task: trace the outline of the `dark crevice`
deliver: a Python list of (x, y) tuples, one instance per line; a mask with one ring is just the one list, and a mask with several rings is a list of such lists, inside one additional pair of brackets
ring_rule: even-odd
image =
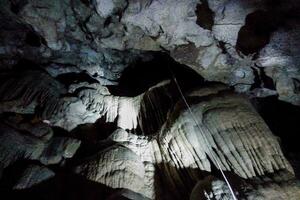
[(117, 11), (116, 16), (117, 14), (118, 18), (119, 22), (120, 22), (123, 16), (123, 12), (124, 11), (121, 10)]
[(28, 2), (28, 0), (11, 0), (10, 3), (10, 8), (13, 13), (18, 14), (21, 10)]
[(300, 131), (299, 122), (300, 111), (300, 107), (281, 101), (275, 96), (271, 96), (264, 98), (256, 98), (252, 100), (254, 104), (259, 113), (263, 118), (273, 133), (280, 138), (282, 147), (285, 155), (290, 160), (292, 164), (295, 169), (296, 174), (299, 178), (300, 166), (300, 161), (299, 163), (300, 155), (300, 149), (298, 137)]
[(254, 83), (252, 85), (250, 90), (254, 90), (256, 88), (260, 88), (261, 86), (261, 81), (260, 77), (259, 72), (257, 69), (257, 68), (252, 67), (253, 72), (254, 76)]
[(246, 55), (253, 54), (257, 55), (262, 48), (267, 44), (268, 44), (272, 33), (281, 27), (287, 29), (294, 28), (289, 26), (289, 21), (298, 21), (300, 16), (299, 11), (299, 6), (286, 5), (286, 2), (281, 0), (271, 1), (267, 0), (269, 1), (265, 1), (264, 10), (258, 10), (252, 13), (248, 14), (245, 21), (245, 25), (239, 31), (236, 45), (236, 49), (240, 51)]
[(123, 15), (123, 14), (128, 7), (129, 5), (129, 0), (125, 0), (126, 2), (126, 6), (125, 4), (124, 8), (120, 9), (116, 12), (116, 14), (118, 17), (118, 21), (121, 22)]
[(94, 79), (86, 73), (84, 72), (78, 73), (73, 72), (69, 73), (63, 74), (57, 76), (56, 79), (60, 82), (68, 86), (72, 84), (74, 84), (82, 82), (88, 82), (90, 84), (94, 83), (98, 83), (98, 81)]
[(271, 33), (275, 31), (279, 26), (282, 22), (281, 18), (275, 13), (268, 11), (259, 10), (247, 15), (245, 22), (245, 25), (241, 28), (238, 34), (238, 37), (236, 45), (236, 49), (246, 55), (258, 53), (266, 44), (268, 44), (270, 39)]
[(276, 88), (272, 78), (268, 77), (265, 72), (263, 67), (257, 67), (257, 65), (255, 69), (254, 66), (252, 69), (255, 77), (254, 79), (254, 83), (252, 85), (250, 90), (253, 90), (257, 88), (266, 88), (272, 90), (276, 90)]
[(264, 68), (260, 67), (259, 68), (260, 72), (260, 76), (263, 84), (263, 87), (266, 88), (273, 90), (277, 90), (276, 89), (273, 79), (266, 75), (265, 70), (264, 72)]
[(293, 78), (292, 78), (294, 85), (294, 91), (296, 94), (300, 94), (300, 80)]
[(92, 33), (88, 27), (87, 24), (89, 21), (91, 17), (91, 15), (89, 16), (83, 21), (80, 20), (78, 23), (79, 26), (82, 31), (86, 34), (86, 39), (88, 40), (92, 40), (93, 42), (94, 38), (94, 37)]
[(222, 41), (218, 41), (218, 47), (222, 50), (222, 54), (226, 54), (227, 52), (226, 47), (226, 43)]
[(110, 86), (108, 87), (110, 91), (113, 95), (120, 96), (136, 96), (144, 92), (152, 86), (164, 80), (172, 80), (172, 72), (174, 73), (179, 83), (184, 91), (203, 84), (204, 80), (200, 75), (188, 67), (184, 65), (180, 64), (172, 59), (168, 54), (164, 53), (153, 53), (153, 60), (145, 62), (140, 60), (126, 68), (123, 72), (121, 77), (119, 81), (119, 85), (115, 86)]
[(34, 47), (39, 47), (43, 44), (46, 45), (46, 42), (44, 38), (39, 35), (35, 32), (34, 31), (30, 31), (26, 34), (25, 43), (27, 44)]
[(118, 128), (117, 125), (116, 121), (114, 122), (106, 122), (105, 117), (103, 117), (99, 119), (94, 123), (90, 123), (78, 125), (76, 128), (71, 131), (71, 135), (76, 135), (77, 139), (79, 139), (86, 142), (91, 143), (100, 142), (98, 141), (104, 140), (115, 130)]
[(106, 18), (104, 22), (104, 25), (103, 25), (105, 29), (108, 25), (109, 27), (109, 23), (110, 25), (112, 21), (112, 17), (110, 16)]
[(26, 59), (20, 59), (17, 64), (13, 66), (13, 71), (19, 72), (16, 74), (19, 74), (25, 71), (30, 70), (35, 70), (44, 72), (46, 71), (42, 69), (39, 64), (36, 63), (30, 60)]
[(90, 0), (80, 0), (82, 3), (88, 7), (90, 6)]
[(71, 1), (71, 8), (76, 19), (77, 23), (77, 24), (82, 32), (85, 33), (85, 36), (87, 40), (89, 40), (93, 41), (94, 39), (93, 35), (90, 31), (86, 24), (88, 23), (92, 15), (90, 15), (83, 20), (79, 17), (74, 5), (75, 2), (73, 1)]
[(196, 8), (197, 21), (196, 22), (199, 26), (205, 29), (212, 30), (212, 28), (214, 24), (214, 13), (209, 7), (207, 0), (201, 0), (201, 4), (198, 4)]

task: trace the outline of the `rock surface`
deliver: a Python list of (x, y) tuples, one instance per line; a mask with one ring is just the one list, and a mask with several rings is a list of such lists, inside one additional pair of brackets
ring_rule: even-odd
[(18, 181), (14, 187), (14, 189), (24, 189), (29, 188), (55, 176), (55, 173), (49, 169), (45, 167), (36, 165), (30, 165), (23, 173), (21, 176), (20, 180), (18, 180)]
[[(39, 114), (43, 120), (47, 120), (52, 125), (60, 127), (70, 131), (81, 124), (89, 123), (93, 123), (100, 118), (104, 117), (106, 122), (112, 122), (117, 121), (118, 127), (129, 130), (136, 129), (138, 125), (146, 132), (150, 132), (154, 127), (158, 127), (163, 123), (167, 110), (160, 105), (155, 105), (151, 102), (165, 101), (162, 103), (170, 102), (173, 96), (168, 92), (169, 80), (154, 86), (144, 93), (134, 97), (123, 97), (111, 95), (107, 88), (97, 83), (92, 84), (84, 83), (70, 85), (68, 93), (75, 95), (72, 96), (60, 97), (67, 94), (65, 87), (53, 78), (47, 74), (31, 71), (22, 75), (22, 80), (18, 76), (14, 77), (4, 78), (0, 87), (0, 93), (3, 98), (1, 99), (0, 113), (7, 112), (13, 112), (27, 114), (34, 114), (37, 108), (41, 109)], [(142, 122), (151, 117), (153, 121), (151, 126)], [(162, 111), (155, 112), (158, 108)], [(155, 116), (151, 116), (153, 112)]]
[[(41, 129), (37, 135), (36, 133), (32, 134), (28, 132), (28, 125), (18, 124), (15, 129), (9, 122), (7, 123), (0, 123), (0, 138), (1, 144), (0, 148), (1, 153), (0, 160), (0, 171), (2, 171), (10, 165), (19, 160), (35, 160), (39, 161), (43, 164), (48, 165), (53, 164), (57, 164), (61, 162), (67, 158), (73, 157), (80, 144), (80, 141), (75, 139), (64, 137), (52, 137), (52, 133), (50, 128), (46, 124), (42, 125), (38, 124), (37, 126), (30, 129), (36, 131), (34, 130)], [(47, 133), (47, 135), (41, 134), (42, 132)]]
[[(277, 96), (279, 100), (300, 106), (300, 43), (300, 3), (296, 0), (277, 1), (261, 0), (199, 0), (51, 0), (0, 0), (0, 179), (0, 187), (6, 175), (18, 162), (29, 162), (14, 187), (27, 191), (54, 176), (55, 169), (79, 174), (86, 184), (103, 185), (113, 189), (113, 194), (102, 194), (110, 199), (128, 198), (132, 199), (232, 199), (227, 186), (221, 177), (218, 168), (222, 169), (229, 178), (239, 199), (300, 199), (299, 186), (292, 168), (282, 151), (278, 140), (250, 103), (249, 98)], [(139, 73), (145, 72), (152, 83), (143, 85), (135, 82), (140, 73), (134, 74), (126, 81), (135, 83), (132, 87), (145, 90), (133, 96), (115, 93), (113, 88), (128, 90), (133, 88), (122, 88), (122, 82), (127, 71), (161, 57), (171, 58), (173, 62), (161, 61), (151, 74), (144, 67)], [(204, 82), (195, 89), (193, 84), (183, 84), (183, 92), (190, 105), (188, 109), (177, 92), (173, 65), (178, 65), (185, 70), (190, 69), (197, 74), (197, 81), (188, 75), (183, 82), (196, 82), (203, 78)], [(159, 74), (166, 71), (170, 74), (160, 79)]]
[[(279, 144), (266, 125), (246, 99), (230, 92), (221, 84), (214, 87), (200, 89), (189, 94), (188, 98), (189, 102), (193, 102), (191, 109), (198, 121), (191, 120), (191, 115), (181, 102), (177, 103), (173, 111), (168, 114), (168, 119), (159, 131), (157, 136), (152, 137), (146, 136), (137, 136), (120, 129), (114, 132), (109, 139), (117, 143), (92, 157), (76, 168), (76, 172), (81, 174), (91, 180), (109, 185), (114, 188), (124, 188), (132, 190), (152, 199), (156, 198), (155, 187), (155, 172), (159, 170), (169, 190), (175, 192), (178, 199), (185, 197), (190, 189), (188, 184), (195, 183), (203, 172), (211, 172), (212, 166), (216, 167), (220, 166), (223, 171), (232, 171), (240, 177), (246, 179), (276, 173), (280, 170), (285, 170), (292, 174), (293, 170), (281, 151)], [(298, 193), (290, 198), (299, 199), (299, 189), (295, 189)], [(268, 198), (267, 189), (262, 189), (262, 193)], [(121, 176), (128, 176), (126, 179), (118, 177), (122, 170)], [(212, 190), (224, 190), (218, 186)], [(288, 191), (288, 196), (294, 192)], [(185, 173), (180, 169), (186, 169)], [(290, 175), (293, 180), (294, 175)], [(126, 180), (126, 183), (121, 181)]]
[[(280, 99), (298, 105), (299, 99), (297, 90), (299, 83), (297, 54), (298, 50), (299, 22), (296, 12), (300, 4), (292, 0), (271, 4), (267, 1), (248, 1), (238, 2), (233, 0), (211, 1), (203, 1), (189, 0), (184, 2), (171, 0), (161, 1), (142, 0), (129, 2), (118, 0), (108, 1), (104, 0), (86, 1), (73, 0), (69, 1), (15, 1), (3, 0), (1, 4), (1, 18), (12, 21), (15, 25), (1, 24), (3, 37), (1, 44), (1, 59), (4, 64), (3, 68), (9, 68), (15, 61), (15, 57), (34, 60), (36, 56), (40, 57), (39, 62), (45, 64), (48, 71), (54, 76), (65, 73), (85, 71), (104, 85), (116, 84), (123, 70), (131, 63), (138, 58), (147, 57), (147, 51), (168, 51), (175, 60), (192, 68), (208, 80), (222, 82), (235, 87), (238, 92), (248, 92), (252, 90), (255, 82), (256, 66), (262, 66), (268, 77), (272, 79), (277, 88), (271, 88), (279, 94)], [(269, 88), (262, 84), (260, 89)], [(286, 49), (291, 49), (291, 53), (287, 53)], [(263, 27), (260, 22), (269, 26)], [(271, 95), (275, 93), (265, 93)]]

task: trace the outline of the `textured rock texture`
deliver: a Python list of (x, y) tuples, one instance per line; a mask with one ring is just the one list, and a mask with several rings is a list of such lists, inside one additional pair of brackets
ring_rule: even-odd
[[(0, 0), (0, 190), (13, 194), (24, 191), (43, 193), (46, 199), (58, 199), (48, 194), (54, 193), (47, 183), (59, 182), (56, 188), (70, 187), (74, 193), (70, 199), (97, 199), (97, 195), (88, 190), (88, 195), (76, 195), (72, 188), (76, 181), (63, 179), (69, 176), (77, 180), (80, 188), (96, 188), (102, 199), (233, 199), (219, 171), (219, 166), (228, 177), (238, 199), (300, 199), (300, 190), (294, 171), (280, 146), (280, 142), (254, 108), (248, 99), (275, 96), (280, 100), (296, 106), (300, 106), (300, 31), (299, 0), (261, 0), (129, 0)], [(177, 88), (174, 75), (190, 70), (197, 74), (197, 79), (183, 73), (183, 92), (191, 108), (187, 108)], [(163, 57), (160, 64), (154, 62), (153, 72), (148, 74), (145, 66), (154, 60)], [(126, 79), (126, 71), (138, 67), (142, 69)], [(135, 83), (131, 88), (123, 84), (122, 80)], [(139, 76), (146, 77), (142, 84), (136, 81)], [(181, 68), (181, 72), (172, 73), (177, 66)], [(15, 180), (10, 179), (12, 173)], [(168, 75), (161, 75), (167, 71)]]
[[(164, 103), (172, 100), (171, 94), (168, 90), (169, 86), (169, 80), (154, 86), (144, 93), (134, 97), (123, 97), (111, 95), (107, 88), (97, 83), (91, 84), (86, 82), (78, 84), (71, 84), (67, 93), (75, 95), (66, 97), (67, 92), (66, 88), (52, 77), (47, 74), (34, 71), (30, 71), (22, 75), (22, 79), (18, 76), (14, 77), (5, 76), (0, 87), (1, 99), (0, 113), (7, 112), (13, 112), (27, 114), (34, 114), (38, 107), (40, 110), (39, 114), (41, 119), (49, 121), (50, 125), (58, 126), (67, 130), (71, 130), (82, 124), (89, 123), (93, 123), (100, 118), (105, 118), (105, 122), (112, 122), (117, 121), (117, 125), (121, 128), (131, 130), (136, 129), (138, 123), (145, 132), (150, 132), (155, 127), (159, 127), (162, 123), (167, 111), (166, 109), (159, 105), (152, 104), (152, 102), (159, 102), (164, 99)], [(153, 122), (150, 126), (144, 122), (148, 120)], [(162, 112), (155, 112), (158, 108)]]
[[(2, 0), (1, 5), (2, 30), (1, 53), (2, 62), (7, 69), (20, 58), (35, 60), (36, 56), (40, 57), (38, 62), (44, 63), (47, 71), (54, 76), (70, 72), (80, 72), (85, 71), (104, 85), (116, 84), (122, 72), (128, 65), (138, 58), (147, 58), (147, 51), (167, 51), (175, 60), (192, 68), (208, 80), (222, 82), (235, 87), (238, 92), (247, 92), (254, 91), (250, 94), (258, 96), (278, 94), (280, 99), (298, 105), (299, 101), (298, 89), (299, 81), (298, 50), (299, 24), (297, 11), (300, 3), (292, 0), (273, 3), (266, 1), (245, 1), (239, 2), (232, 0), (213, 1), (199, 0), (176, 1), (172, 0), (160, 1), (141, 0), (137, 1), (101, 0), (89, 1), (28, 1)], [(254, 84), (256, 79), (261, 79), (262, 75), (257, 73), (259, 68), (273, 81), (275, 88), (270, 88), (262, 83)], [(13, 22), (8, 25), (5, 20)]]
[[(246, 196), (242, 198), (240, 193), (236, 193), (239, 197), (239, 199), (252, 199), (250, 200), (259, 199), (299, 199), (299, 188), (298, 184), (295, 180), (291, 179), (289, 174), (282, 172), (280, 174), (270, 178), (268, 177), (263, 177), (259, 179), (254, 180), (254, 185), (250, 183), (242, 183), (241, 189), (245, 192)], [(224, 200), (224, 199), (228, 200), (233, 199), (228, 187), (225, 182), (214, 177), (209, 176), (205, 179), (197, 183), (193, 189), (190, 198), (191, 200), (196, 199), (220, 199)]]
[(36, 165), (31, 165), (23, 172), (22, 177), (18, 181), (14, 187), (14, 189), (24, 189), (29, 188), (55, 176), (55, 173), (45, 167), (40, 166)]
[(39, 161), (43, 164), (48, 165), (53, 164), (57, 164), (68, 158), (74, 157), (73, 156), (80, 145), (80, 141), (75, 139), (64, 137), (53, 137), (52, 131), (50, 127), (45, 124), (38, 124), (34, 125), (28, 124), (15, 124), (15, 121), (1, 123), (0, 128), (1, 151), (0, 164), (0, 171), (2, 171), (7, 167), (15, 162), (15, 161), (24, 159), (29, 160), (35, 160)]
[[(183, 102), (178, 102), (173, 111), (168, 114), (168, 119), (155, 137), (137, 136), (120, 129), (114, 132), (110, 137), (107, 142), (111, 140), (117, 143), (111, 147), (104, 149), (77, 167), (75, 171), (94, 181), (108, 185), (114, 188), (126, 188), (142, 194), (149, 198), (157, 198), (155, 191), (156, 184), (155, 172), (160, 172), (169, 190), (176, 194), (174, 198), (185, 198), (191, 188), (189, 184), (193, 185), (201, 177), (201, 173), (211, 172), (212, 166), (217, 167), (219, 163), (223, 171), (231, 171), (243, 179), (250, 179), (268, 174), (278, 173), (279, 170), (284, 170), (289, 174), (291, 180), (294, 180), (293, 170), (282, 153), (278, 142), (264, 122), (246, 99), (230, 92), (223, 85), (200, 89), (189, 94), (188, 99), (192, 105), (191, 109), (198, 121), (194, 122), (189, 111), (184, 106)], [(264, 199), (268, 199), (268, 190), (276, 190), (276, 184), (258, 191), (252, 188), (254, 194), (259, 193)], [(287, 196), (293, 199), (298, 199), (300, 194), (296, 183), (291, 189), (297, 191), (295, 195), (292, 191), (288, 191), (282, 196)], [(228, 191), (219, 187), (219, 183), (212, 183), (212, 188), (214, 195), (219, 195), (217, 190), (224, 192)], [(252, 198), (250, 193), (245, 193), (248, 199)], [(279, 180), (283, 184), (287, 180)]]

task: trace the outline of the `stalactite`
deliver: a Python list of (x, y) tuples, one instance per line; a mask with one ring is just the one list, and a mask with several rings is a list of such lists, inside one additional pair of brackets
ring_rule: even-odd
[[(267, 174), (276, 174), (280, 170), (285, 170), (290, 174), (292, 179), (294, 177), (292, 168), (282, 153), (278, 142), (264, 122), (245, 98), (231, 92), (223, 86), (218, 85), (214, 87), (204, 88), (190, 93), (188, 99), (191, 104), (191, 108), (199, 122), (199, 128), (192, 118), (188, 110), (183, 108), (182, 102), (178, 102), (168, 115), (168, 119), (161, 128), (157, 135), (151, 136), (137, 136), (120, 129), (116, 131), (110, 136), (110, 140), (119, 143), (122, 147), (113, 147), (121, 149), (125, 147), (131, 151), (123, 157), (123, 162), (129, 162), (132, 153), (138, 161), (145, 164), (138, 169), (143, 169), (147, 166), (158, 166), (157, 170), (163, 175), (164, 184), (167, 184), (170, 191), (176, 191), (177, 196), (183, 197), (189, 193), (196, 182), (212, 170), (212, 167), (217, 167), (215, 158), (221, 166), (222, 170), (236, 174), (242, 179), (251, 179), (255, 177), (263, 176)], [(89, 179), (98, 182), (105, 183), (114, 181), (112, 176), (108, 179), (102, 175), (101, 169), (106, 169), (107, 173), (114, 174), (115, 170), (123, 170), (125, 166), (121, 164), (116, 167), (114, 159), (106, 156), (107, 151), (116, 152), (115, 155), (121, 154), (113, 150), (107, 150), (104, 152), (99, 152), (100, 159), (91, 158), (91, 160), (77, 167), (76, 171), (87, 177)], [(133, 190), (151, 198), (155, 198), (154, 186), (142, 181), (144, 176), (147, 174), (145, 170), (141, 179), (137, 180), (139, 184), (144, 185), (141, 190)], [(109, 184), (113, 187), (119, 188), (124, 186), (116, 184)], [(294, 195), (291, 198), (296, 200), (300, 196)], [(132, 180), (133, 176), (127, 180)], [(85, 175), (85, 173), (94, 175)]]
[[(55, 107), (59, 105), (60, 101), (59, 99), (61, 94), (66, 92), (65, 88), (58, 82), (50, 76), (45, 73), (38, 71), (27, 71), (20, 74), (10, 74), (5, 76), (1, 78), (0, 89), (0, 96), (1, 106), (0, 112), (14, 111), (17, 112), (23, 110), (18, 108), (23, 108), (25, 113), (34, 113), (34, 108), (37, 106), (42, 107), (45, 112), (41, 114), (46, 118), (52, 115), (55, 111)], [(33, 109), (32, 109), (30, 105), (33, 105)]]

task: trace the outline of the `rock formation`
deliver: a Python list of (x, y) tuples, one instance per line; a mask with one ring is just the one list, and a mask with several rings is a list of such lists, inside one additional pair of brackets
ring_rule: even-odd
[[(193, 121), (190, 113), (184, 106), (183, 102), (179, 102), (175, 105), (174, 110), (168, 113), (168, 119), (155, 136), (137, 136), (120, 129), (114, 132), (110, 137), (107, 142), (111, 140), (117, 143), (112, 146), (106, 148), (90, 158), (74, 170), (89, 179), (116, 188), (126, 188), (152, 199), (160, 198), (155, 193), (155, 172), (159, 171), (168, 185), (168, 189), (174, 193), (178, 199), (185, 198), (189, 190), (188, 184), (196, 183), (201, 177), (201, 172), (211, 172), (212, 166), (217, 167), (216, 161), (220, 164), (222, 170), (235, 172), (240, 178), (249, 179), (284, 170), (292, 177), (294, 172), (289, 163), (283, 155), (278, 142), (264, 122), (246, 99), (228, 91), (220, 85), (194, 91), (188, 95), (189, 102), (193, 102), (191, 109), (199, 122)], [(289, 197), (295, 199), (299, 198), (299, 192), (297, 188), (297, 195)]]
[(272, 123), (272, 116), (263, 116), (261, 101), (272, 98), (295, 110), (295, 118), (299, 118), (300, 94), (300, 18), (299, 14), (300, 4), (297, 0), (278, 1), (260, 0), (108, 0), (0, 0), (0, 192), (17, 198), (67, 199), (169, 199), (233, 199), (229, 186), (221, 172), (225, 174), (238, 199), (300, 199), (299, 176), (299, 162), (291, 158), (299, 157), (300, 149), (290, 152), (287, 143), (282, 149), (281, 142), (293, 134), (278, 128), (277, 124)]

